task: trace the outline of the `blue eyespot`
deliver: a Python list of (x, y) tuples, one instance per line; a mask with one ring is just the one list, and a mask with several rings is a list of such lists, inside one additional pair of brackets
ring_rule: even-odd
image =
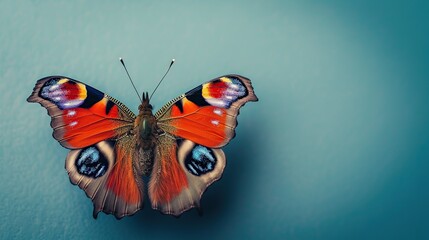
[(90, 147), (83, 149), (79, 154), (75, 162), (76, 167), (79, 173), (86, 176), (96, 178), (103, 176), (106, 172), (108, 168), (108, 162), (104, 155), (94, 146), (90, 146)]
[(212, 171), (215, 167), (216, 163), (216, 159), (214, 154), (212, 150), (203, 146), (199, 145), (196, 145), (192, 150), (186, 157), (185, 161), (185, 165), (188, 171), (194, 175), (199, 176), (203, 174), (205, 174)]

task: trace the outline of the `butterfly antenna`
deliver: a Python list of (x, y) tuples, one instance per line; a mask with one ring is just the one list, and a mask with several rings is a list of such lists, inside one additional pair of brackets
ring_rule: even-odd
[(133, 82), (126, 67), (122, 58), (119, 58), (120, 61), (126, 72), (128, 76), (130, 81), (131, 81), (132, 85), (134, 87), (134, 91), (135, 90), (140, 101), (141, 102), (143, 102)]
[(163, 80), (168, 73), (172, 65), (174, 64), (175, 60), (176, 59), (172, 59), (172, 60), (167, 70), (162, 78), (159, 82), (158, 84), (150, 96), (149, 99), (150, 100), (157, 89), (160, 85)]

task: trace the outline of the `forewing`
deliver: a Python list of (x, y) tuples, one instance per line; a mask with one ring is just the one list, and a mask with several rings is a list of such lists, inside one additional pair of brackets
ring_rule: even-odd
[(63, 146), (70, 149), (78, 149), (90, 146), (107, 139), (116, 138), (124, 134), (132, 128), (135, 116), (124, 104), (92, 87), (67, 77), (59, 76), (52, 76), (38, 80), (35, 86), (33, 92), (27, 100), (29, 102), (37, 102), (47, 109), (48, 113), (51, 117), (51, 127), (54, 129), (53, 136)]
[(258, 99), (254, 93), (250, 80), (242, 76), (236, 75), (227, 75), (212, 80), (193, 89), (185, 94), (174, 99), (158, 111), (155, 115), (158, 121), (158, 126), (167, 133), (186, 139), (210, 148), (219, 148), (227, 144), (235, 135), (235, 128), (237, 125), (237, 117), (240, 107), (249, 101), (257, 101)]

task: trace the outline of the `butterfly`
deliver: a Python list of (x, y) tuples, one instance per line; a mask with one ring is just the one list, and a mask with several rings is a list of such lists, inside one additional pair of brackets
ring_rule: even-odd
[(198, 207), (202, 195), (208, 186), (221, 177), (226, 164), (226, 157), (221, 149), (234, 137), (239, 110), (247, 101), (258, 101), (249, 79), (239, 75), (225, 75), (207, 82), (173, 99), (154, 113), (147, 91), (143, 95), (137, 116), (120, 101), (82, 82), (63, 76), (50, 76), (38, 80), (31, 95), (27, 98), (27, 102), (37, 102), (47, 109), (53, 131), (53, 137), (64, 147), (70, 149), (65, 161), (65, 166), (72, 184), (78, 185), (92, 201), (94, 206), (93, 217), (97, 218), (99, 211), (113, 215), (118, 219), (134, 214), (142, 208), (145, 191), (143, 177), (149, 177), (148, 187), (147, 191), (152, 208), (167, 214), (178, 216), (194, 207)]

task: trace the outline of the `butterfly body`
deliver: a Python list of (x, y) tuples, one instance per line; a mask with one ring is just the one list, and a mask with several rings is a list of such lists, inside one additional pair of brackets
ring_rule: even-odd
[(54, 131), (53, 136), (63, 146), (71, 150), (66, 159), (65, 167), (72, 183), (82, 188), (94, 204), (94, 218), (101, 211), (114, 215), (118, 218), (133, 214), (142, 208), (145, 191), (144, 175), (150, 178), (147, 191), (152, 207), (166, 214), (178, 215), (193, 207), (198, 207), (201, 196), (209, 185), (220, 178), (226, 164), (226, 158), (221, 148), (229, 142), (235, 135), (236, 120), (240, 107), (249, 101), (257, 101), (249, 79), (238, 75), (226, 75), (207, 82), (170, 101), (154, 114), (147, 93), (143, 94), (143, 99), (139, 108), (139, 114), (135, 115), (121, 102), (85, 84), (67, 77), (53, 76), (40, 79), (36, 84), (33, 92), (27, 100), (31, 102), (38, 102), (47, 109), (51, 119), (51, 125)]
[(156, 119), (152, 112), (153, 108), (149, 101), (148, 94), (147, 92), (143, 94), (143, 99), (141, 104), (139, 107), (139, 114), (136, 118), (134, 124), (134, 130), (129, 132), (129, 135), (134, 136), (135, 134), (138, 139), (136, 146), (135, 153), (137, 157), (134, 158), (136, 162), (134, 164), (137, 168), (138, 173), (143, 176), (149, 176), (152, 170), (153, 165), (154, 161), (154, 157), (153, 152), (156, 145), (156, 139), (158, 139), (161, 131), (156, 124)]

